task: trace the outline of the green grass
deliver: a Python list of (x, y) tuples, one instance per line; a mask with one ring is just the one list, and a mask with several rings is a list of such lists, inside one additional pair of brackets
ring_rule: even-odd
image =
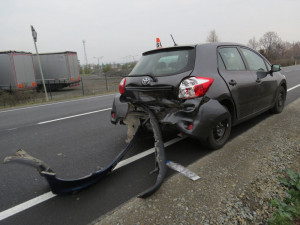
[(299, 224), (300, 216), (300, 173), (296, 173), (290, 170), (287, 170), (287, 177), (281, 178), (279, 178), (280, 183), (287, 187), (287, 192), (286, 190), (287, 197), (282, 201), (275, 199), (271, 201), (271, 205), (276, 208), (276, 210), (273, 214), (271, 219), (268, 222), (269, 225), (288, 225)]

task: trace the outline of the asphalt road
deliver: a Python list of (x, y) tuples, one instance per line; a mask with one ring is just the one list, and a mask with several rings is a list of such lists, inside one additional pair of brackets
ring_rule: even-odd
[[(109, 109), (112, 103), (113, 95), (107, 95), (71, 101), (0, 111), (0, 138), (1, 142), (0, 161), (7, 155), (11, 155), (19, 148), (27, 150), (30, 154), (47, 162), (53, 170), (57, 172), (57, 176), (63, 178), (78, 178), (108, 164), (119, 152), (125, 146), (126, 126), (114, 126), (109, 122), (110, 113)], [(87, 224), (104, 214), (112, 210), (138, 194), (154, 183), (156, 176), (148, 173), (154, 169), (154, 159), (153, 154), (119, 169), (103, 180), (84, 191), (71, 195), (55, 197), (51, 196), (49, 187), (44, 179), (33, 168), (18, 164), (0, 164), (0, 224)], [(177, 162), (183, 165), (187, 165), (209, 153), (209, 151), (204, 148), (195, 140), (185, 139), (166, 148), (167, 159)], [(254, 126), (261, 121), (270, 116), (267, 112), (260, 116), (233, 128), (231, 138), (232, 139)], [(153, 141), (150, 135), (143, 135), (127, 157), (135, 155), (153, 147)], [(283, 72), (287, 78), (289, 89), (300, 84), (300, 66), (287, 68)], [(300, 97), (300, 86), (289, 91), (286, 104), (290, 103)], [(49, 199), (37, 205), (27, 201), (44, 196), (45, 192)], [(10, 216), (4, 219), (8, 214), (9, 209), (17, 210), (20, 204), (26, 202), (18, 213), (10, 211)], [(177, 136), (173, 133), (168, 133), (164, 138), (169, 141)], [(168, 175), (173, 174), (169, 170)]]

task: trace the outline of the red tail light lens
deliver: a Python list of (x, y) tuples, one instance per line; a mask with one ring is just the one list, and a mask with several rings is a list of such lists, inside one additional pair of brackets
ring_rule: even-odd
[(125, 88), (126, 78), (123, 78), (120, 83), (119, 86), (119, 92), (120, 94), (124, 94), (125, 92)]
[(188, 99), (200, 97), (204, 95), (205, 95), (209, 88), (212, 84), (214, 80), (215, 79), (203, 77), (189, 77), (182, 81), (179, 87), (179, 93), (178, 97), (181, 99)]

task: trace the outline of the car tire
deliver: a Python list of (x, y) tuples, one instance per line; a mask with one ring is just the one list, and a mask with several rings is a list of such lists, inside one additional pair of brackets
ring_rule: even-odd
[(228, 115), (228, 116), (224, 119), (218, 122), (216, 126), (212, 128), (207, 139), (206, 140), (203, 144), (210, 149), (214, 150), (219, 149), (224, 146), (227, 141), (229, 138), (231, 131), (231, 116), (228, 110), (227, 109)]
[(279, 89), (278, 94), (276, 99), (275, 104), (273, 108), (271, 108), (270, 112), (276, 114), (281, 113), (283, 110), (285, 104), (286, 96), (286, 92), (284, 87), (282, 86), (280, 86)]

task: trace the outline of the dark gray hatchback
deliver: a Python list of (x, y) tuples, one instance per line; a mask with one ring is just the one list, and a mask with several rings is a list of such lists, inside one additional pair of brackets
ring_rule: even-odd
[(281, 74), (279, 65), (272, 65), (264, 57), (254, 50), (242, 45), (231, 43), (211, 43), (195, 45), (163, 48), (145, 52), (140, 60), (129, 75), (123, 78), (119, 87), (120, 93), (115, 97), (111, 114), (111, 123), (128, 124), (129, 138), (138, 124), (147, 120), (141, 104), (146, 105), (154, 112), (161, 125), (168, 125), (189, 136), (200, 140), (203, 144), (212, 149), (217, 149), (223, 146), (229, 137), (232, 126), (251, 118), (265, 111), (269, 110), (274, 113), (279, 113), (283, 110), (287, 89), (285, 76)]

